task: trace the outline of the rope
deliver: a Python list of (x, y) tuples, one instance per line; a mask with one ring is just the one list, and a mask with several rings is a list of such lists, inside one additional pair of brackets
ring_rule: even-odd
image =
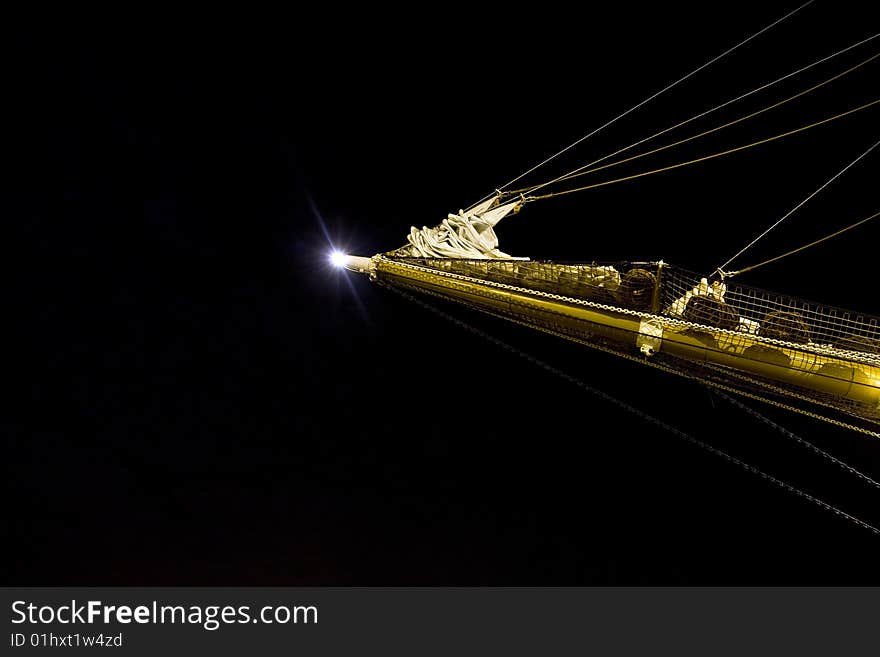
[(876, 488), (880, 489), (880, 483), (848, 464), (784, 427), (774, 422), (765, 416), (727, 394), (716, 390), (716, 394), (726, 401), (773, 428), (786, 437), (805, 447), (846, 471)]
[(641, 173), (562, 191), (535, 196), (524, 197), (528, 201), (535, 201), (574, 193), (643, 177), (679, 168), (730, 154), (780, 139), (844, 117), (850, 114), (863, 110), (880, 103), (880, 98), (868, 103), (841, 113), (778, 135), (773, 136), (744, 145), (709, 155)]
[(880, 212), (874, 214), (846, 227), (812, 242), (782, 254), (736, 271), (724, 273), (727, 278), (756, 269), (763, 266), (800, 252), (838, 236), (863, 224), (879, 216)]
[(729, 462), (777, 486), (876, 535), (880, 535), (880, 529), (792, 485), (692, 436), (660, 419), (598, 389), (501, 340), (490, 335), (391, 285), (380, 281), (379, 284), (391, 290), (402, 297), (436, 314), (450, 322), (515, 355), (575, 385), (589, 393), (647, 422), (657, 426), (681, 439)]
[(876, 147), (880, 145), (880, 141), (875, 143), (831, 178), (804, 199), (752, 241), (723, 264), (717, 270), (723, 277), (727, 275), (722, 271), (726, 267), (760, 240), (773, 230), (800, 208), (868, 154)]
[(538, 186), (516, 190), (516, 193), (525, 192), (532, 192), (549, 185), (574, 176), (584, 169), (588, 169), (599, 163), (694, 121), (770, 87), (823, 63), (864, 44), (878, 37), (880, 32), (836, 52), (752, 90), (674, 125), (660, 131), (575, 169), (570, 172)]
[[(850, 73), (880, 57), (880, 52), (856, 65), (790, 97), (741, 117), (719, 126), (677, 141), (619, 160), (600, 166), (591, 168), (592, 164), (581, 167), (563, 176), (529, 189), (517, 190), (521, 192), (533, 192), (557, 182), (565, 181), (619, 165), (645, 157), (717, 132), (779, 107), (826, 85)], [(597, 161), (606, 159), (611, 156), (606, 156)], [(673, 127), (683, 126), (684, 122)], [(617, 151), (619, 153), (631, 147)], [(653, 136), (659, 136), (662, 132)]]
[(651, 101), (742, 46), (785, 20), (811, 4), (815, 0), (809, 0), (788, 13), (709, 61), (650, 96), (569, 145), (506, 183), (492, 193), (488, 194), (471, 206), (471, 208), (486, 200), (499, 191), (518, 181), (581, 143), (617, 121)]

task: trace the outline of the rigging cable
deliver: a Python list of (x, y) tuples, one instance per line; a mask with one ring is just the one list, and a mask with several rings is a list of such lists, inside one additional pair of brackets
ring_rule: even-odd
[[(593, 165), (632, 147), (627, 147), (587, 165), (578, 168), (569, 173), (552, 180), (533, 187), (517, 190), (516, 193), (533, 192), (558, 182), (565, 181), (619, 165), (645, 157), (717, 132), (779, 107), (820, 88), (854, 71), (880, 57), (880, 53), (876, 53), (867, 59), (836, 75), (797, 93), (785, 99), (713, 128), (629, 157), (596, 167)], [(684, 122), (636, 143), (641, 143), (684, 124)]]
[(651, 170), (619, 178), (561, 191), (548, 193), (536, 196), (526, 196), (525, 201), (536, 201), (574, 193), (643, 177), (683, 167), (737, 152), (777, 140), (831, 122), (880, 103), (880, 98), (841, 113), (798, 128), (744, 145), (698, 158)]
[(564, 175), (542, 184), (517, 190), (516, 193), (527, 192), (533, 192), (543, 187), (568, 178), (584, 169), (592, 167), (608, 159), (685, 125), (770, 87), (789, 78), (799, 74), (842, 54), (880, 37), (880, 32), (871, 36), (834, 53), (743, 94), (687, 119), (642, 139), (611, 153), (605, 155)]
[(786, 257), (800, 252), (838, 236), (863, 224), (879, 216), (880, 216), (880, 211), (875, 213), (846, 227), (812, 242), (782, 254), (736, 271), (728, 272), (725, 274), (727, 278), (746, 272), (750, 271), (782, 259)]
[(560, 370), (539, 359), (452, 316), (424, 301), (404, 291), (386, 283), (379, 281), (380, 285), (482, 338), (579, 387), (587, 392), (640, 418), (645, 421), (655, 425), (683, 440), (725, 460), (781, 488), (810, 502), (815, 505), (879, 536), (880, 529), (774, 476), (767, 473), (728, 453), (694, 437), (654, 416), (587, 384), (579, 379)]
[(715, 270), (724, 278), (729, 275), (723, 270), (736, 259), (769, 233), (820, 192), (854, 165), (866, 156), (876, 147), (880, 145), (880, 141), (877, 141), (869, 148), (809, 195), (801, 201), (788, 212), (723, 264)]
[[(793, 10), (712, 59), (689, 73), (620, 114), (605, 123), (546, 159), (501, 186), (496, 192), (502, 190), (533, 172), (632, 112), (704, 69), (785, 20), (811, 4), (815, 0), (809, 0)], [(495, 193), (487, 195), (472, 205), (471, 208), (488, 199)]]

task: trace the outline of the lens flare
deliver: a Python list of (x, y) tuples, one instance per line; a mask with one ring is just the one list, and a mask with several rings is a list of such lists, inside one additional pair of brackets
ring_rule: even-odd
[(330, 255), (330, 262), (334, 267), (341, 268), (345, 266), (347, 259), (346, 254), (338, 250), (334, 250)]

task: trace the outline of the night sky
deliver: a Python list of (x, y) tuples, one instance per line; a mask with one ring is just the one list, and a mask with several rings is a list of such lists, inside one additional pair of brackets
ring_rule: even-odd
[[(7, 89), (14, 172), (6, 199), (6, 225), (25, 238), (24, 261), (12, 271), (9, 425), (6, 435), (8, 584), (150, 585), (225, 584), (405, 585), (880, 584), (879, 538), (674, 437), (424, 309), (326, 263), (331, 247), (367, 256), (401, 246), (411, 225), (432, 225), (794, 8), (787, 2), (693, 7), (620, 3), (620, 7), (531, 6), (525, 14), (484, 16), (472, 6), (416, 6), (393, 13), (377, 7), (286, 17), (211, 17), (189, 26), (171, 20), (21, 28)], [(707, 274), (878, 139), (877, 107), (806, 133), (701, 165), (529, 206), (497, 227), (502, 251), (561, 260), (661, 259)], [(690, 382), (445, 305), (459, 319), (877, 525), (880, 494)], [(820, 1), (580, 146), (536, 180), (573, 168), (877, 32), (862, 3)], [(875, 264), (880, 225), (869, 224), (829, 244), (750, 274), (747, 283), (880, 315)], [(879, 68), (875, 63), (778, 110), (649, 160), (660, 166), (769, 136), (876, 99)], [(872, 154), (786, 222), (738, 263), (744, 265), (802, 244), (875, 212), (879, 153)], [(880, 473), (880, 442), (803, 418), (767, 411), (768, 415), (875, 477)], [(874, 54), (876, 41), (708, 118), (698, 126), (708, 128), (796, 93)]]

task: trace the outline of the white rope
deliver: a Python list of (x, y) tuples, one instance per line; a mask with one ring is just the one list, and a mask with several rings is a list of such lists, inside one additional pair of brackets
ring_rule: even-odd
[(744, 253), (809, 201), (850, 168), (871, 152), (874, 148), (880, 145), (880, 140), (865, 151), (817, 189), (805, 198), (757, 237), (728, 260), (716, 270), (723, 276), (727, 275), (723, 270), (728, 266), (737, 258)]
[(880, 32), (805, 66), (734, 98), (647, 137), (597, 159), (549, 181), (527, 189), (530, 194), (547, 186), (569, 178), (610, 158), (620, 154), (674, 130), (723, 108), (769, 88), (783, 81), (799, 74), (873, 40), (880, 36)]
[(717, 56), (635, 105), (546, 159), (506, 183), (471, 206), (475, 206), (499, 191), (503, 190), (581, 143), (622, 118), (681, 83), (775, 26), (814, 2), (814, 0), (809, 0), (803, 4)]

